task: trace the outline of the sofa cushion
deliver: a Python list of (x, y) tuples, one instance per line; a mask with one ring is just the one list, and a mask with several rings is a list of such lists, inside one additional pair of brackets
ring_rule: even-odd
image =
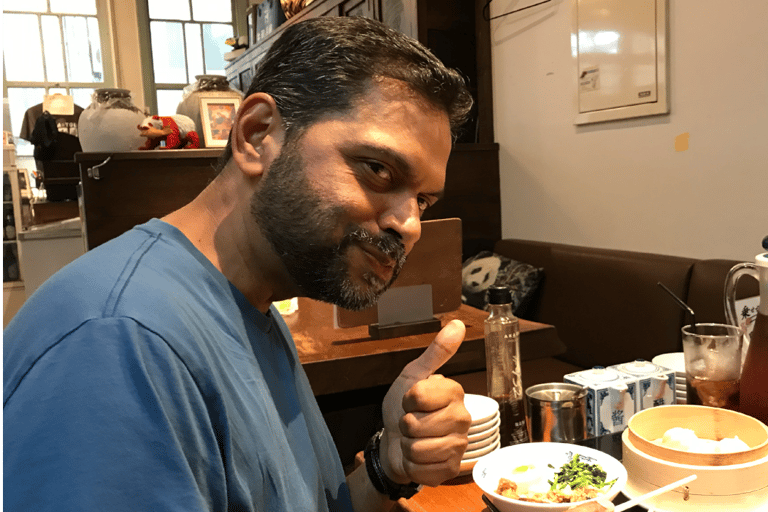
[(518, 258), (536, 265), (546, 261), (546, 277), (540, 291), (541, 295), (535, 320), (554, 325), (557, 329), (559, 337), (567, 347), (566, 353), (557, 357), (571, 364), (586, 368), (596, 365), (608, 366), (640, 358), (650, 360), (658, 354), (682, 350), (680, 328), (683, 321), (683, 312), (656, 283), (661, 282), (680, 297), (684, 297), (694, 259), (662, 255), (538, 242), (512, 240), (498, 242), (495, 250), (511, 258)]
[(543, 276), (543, 269), (496, 254), (490, 251), (483, 251), (465, 261), (462, 270), (462, 302), (480, 309), (488, 309), (487, 290), (492, 285), (508, 286), (511, 290), (513, 302), (512, 306), (513, 312), (517, 314), (535, 292)]

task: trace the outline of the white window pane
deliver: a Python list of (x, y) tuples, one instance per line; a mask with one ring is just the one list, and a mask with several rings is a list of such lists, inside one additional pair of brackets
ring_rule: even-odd
[(101, 40), (98, 19), (95, 17), (88, 17), (88, 38), (90, 51), (89, 56), (93, 71), (93, 82), (103, 82), (104, 78), (104, 73), (101, 49)]
[(187, 59), (188, 73), (188, 83), (194, 82), (196, 75), (206, 74), (203, 62), (203, 54), (201, 28), (200, 24), (192, 23), (186, 23), (185, 28)]
[(4, 60), (6, 74), (5, 78), (9, 81), (44, 81), (43, 61), (38, 16), (33, 14), (3, 14)]
[(167, 22), (150, 22), (150, 29), (155, 83), (187, 83), (187, 78), (184, 43), (181, 23)]
[(47, 8), (47, 0), (27, 0), (23, 2), (3, 2), (3, 11), (14, 11), (41, 12), (46, 12)]
[(76, 82), (103, 82), (103, 71), (98, 24), (96, 18), (65, 16), (63, 22), (67, 68), (69, 80)]
[(91, 103), (92, 95), (95, 89), (91, 88), (73, 88), (69, 90), (73, 98), (74, 104), (84, 109), (88, 108)]
[(203, 24), (203, 39), (205, 60), (206, 74), (225, 74), (224, 68), (225, 64), (223, 57), (224, 54), (231, 49), (225, 42), (227, 38), (233, 37), (233, 29), (231, 25), (219, 24)]
[(165, 90), (161, 89), (157, 91), (158, 116), (171, 116), (176, 114), (176, 110), (182, 99), (183, 91), (181, 90)]
[(212, 2), (209, 0), (192, 0), (192, 5), (193, 19), (196, 21), (221, 22), (230, 23), (232, 20), (232, 6), (230, 2)]
[(67, 88), (59, 87), (49, 87), (47, 93), (48, 95), (59, 94), (67, 95), (68, 93), (66, 89)]
[(190, 20), (189, 0), (148, 0), (149, 19)]
[(45, 57), (46, 72), (47, 80), (51, 82), (60, 82), (66, 80), (60, 27), (59, 22), (59, 18), (55, 16), (42, 16), (41, 20), (43, 39), (43, 49)]
[(50, 0), (50, 10), (55, 13), (70, 14), (95, 15), (97, 14), (96, 7), (96, 0)]
[[(22, 127), (24, 115), (29, 108), (42, 102), (46, 91), (42, 88), (14, 88), (8, 87), (8, 96), (11, 119), (11, 130), (14, 135), (19, 135)], [(29, 142), (25, 143), (18, 143), (16, 150), (19, 155), (32, 155), (34, 148)]]

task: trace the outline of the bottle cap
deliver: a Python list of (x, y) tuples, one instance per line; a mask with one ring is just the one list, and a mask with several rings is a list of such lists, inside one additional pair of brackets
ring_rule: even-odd
[(488, 288), (487, 296), (489, 304), (507, 304), (512, 303), (512, 297), (511, 292), (509, 287), (503, 286), (493, 285)]

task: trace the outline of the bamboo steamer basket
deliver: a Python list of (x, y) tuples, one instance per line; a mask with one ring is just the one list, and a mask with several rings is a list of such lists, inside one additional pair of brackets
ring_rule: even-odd
[[(622, 436), (622, 461), (628, 471), (628, 483), (624, 493), (630, 497), (636, 497), (693, 474), (698, 478), (686, 486), (653, 498), (643, 505), (675, 512), (701, 511), (702, 507), (721, 507), (729, 512), (768, 510), (768, 426), (752, 417), (730, 410), (695, 405), (669, 405), (644, 410), (632, 416)], [(658, 445), (652, 441), (662, 437), (665, 432), (675, 426), (693, 430), (699, 438), (716, 440), (737, 436), (751, 448), (743, 452), (712, 454), (691, 453)]]

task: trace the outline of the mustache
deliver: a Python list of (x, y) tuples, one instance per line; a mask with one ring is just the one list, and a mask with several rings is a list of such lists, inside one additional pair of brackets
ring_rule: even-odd
[(339, 244), (339, 251), (341, 251), (353, 243), (358, 242), (364, 242), (372, 245), (392, 259), (395, 263), (395, 268), (399, 270), (404, 264), (406, 260), (406, 255), (405, 248), (399, 236), (386, 231), (377, 236), (372, 235), (368, 230), (362, 227), (358, 226), (345, 234)]

